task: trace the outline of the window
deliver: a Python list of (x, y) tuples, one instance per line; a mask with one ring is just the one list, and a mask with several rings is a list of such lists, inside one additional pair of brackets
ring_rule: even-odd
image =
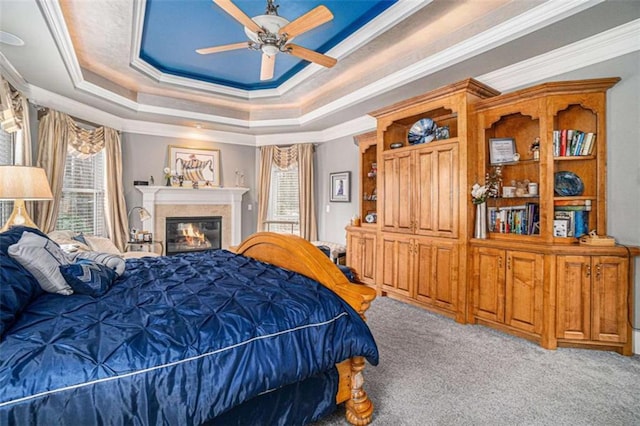
[[(5, 131), (0, 127), (0, 165), (9, 165), (13, 164), (13, 149), (15, 133), (9, 133)], [(0, 228), (8, 220), (13, 208), (13, 201), (4, 201), (0, 200)]]
[(105, 217), (105, 156), (104, 150), (85, 159), (75, 151), (68, 153), (65, 168), (63, 186), (56, 229), (63, 230), (71, 230), (101, 236), (106, 236)]
[(267, 230), (273, 232), (285, 233), (299, 235), (299, 191), (298, 168), (299, 167), (295, 166), (286, 170), (282, 170), (274, 166), (271, 173), (271, 180), (270, 197), (268, 211), (268, 219), (266, 223)]

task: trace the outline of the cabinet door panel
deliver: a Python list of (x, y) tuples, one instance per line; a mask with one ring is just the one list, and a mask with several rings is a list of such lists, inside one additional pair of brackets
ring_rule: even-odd
[(505, 312), (505, 323), (522, 330), (539, 334), (542, 330), (542, 311), (543, 307), (542, 294), (543, 256), (539, 254), (523, 252), (507, 251), (506, 287)]
[(383, 282), (383, 286), (386, 290), (395, 292), (406, 296), (410, 296), (410, 290), (411, 268), (412, 262), (410, 250), (411, 245), (409, 239), (398, 239), (384, 238), (382, 243), (383, 257), (382, 255), (383, 269), (382, 276)]
[(437, 184), (438, 192), (436, 210), (433, 212), (436, 218), (436, 229), (439, 236), (457, 237), (458, 209), (458, 145), (452, 145), (450, 146), (441, 148), (437, 153)]
[(416, 298), (422, 302), (433, 303), (433, 290), (432, 286), (433, 278), (433, 249), (431, 245), (418, 242), (415, 245), (417, 253), (416, 256), (416, 285), (417, 291)]
[(412, 173), (413, 169), (411, 152), (406, 152), (396, 155), (389, 155), (384, 158), (384, 168), (385, 172), (384, 183), (384, 208), (383, 227), (387, 230), (398, 232), (412, 232), (412, 213), (413, 209), (412, 196)]
[(474, 316), (499, 322), (503, 322), (504, 318), (504, 270), (503, 268), (505, 251), (491, 248), (479, 248), (475, 257), (475, 263)]
[(583, 340), (590, 340), (591, 292), (591, 276), (590, 256), (557, 256), (557, 263), (557, 338)]
[(370, 284), (375, 284), (376, 254), (376, 240), (375, 236), (371, 235), (365, 235), (362, 242), (363, 251), (362, 254), (362, 270), (361, 274), (362, 276), (363, 282)]
[(593, 306), (592, 340), (623, 343), (627, 341), (627, 320), (626, 315), (627, 311), (628, 274), (628, 263), (626, 258), (599, 256), (592, 259), (593, 283), (593, 294), (592, 298)]
[(416, 203), (418, 207), (415, 212), (415, 219), (417, 223), (419, 233), (429, 232), (435, 232), (435, 225), (434, 214), (437, 214), (437, 202), (438, 186), (437, 175), (435, 172), (437, 165), (435, 151), (422, 151), (417, 153), (416, 164), (416, 193), (417, 201)]
[(451, 311), (455, 311), (457, 306), (458, 272), (458, 250), (454, 244), (447, 244), (443, 245), (437, 244), (433, 249), (433, 254), (434, 258), (433, 265), (433, 275), (432, 279), (434, 303), (439, 307), (447, 309)]

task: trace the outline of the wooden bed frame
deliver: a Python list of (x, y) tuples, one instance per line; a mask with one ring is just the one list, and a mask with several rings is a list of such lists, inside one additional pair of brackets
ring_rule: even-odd
[[(268, 232), (261, 232), (252, 235), (232, 250), (237, 253), (302, 274), (319, 282), (336, 293), (365, 319), (364, 313), (376, 295), (375, 290), (365, 286), (351, 283), (329, 258), (316, 247), (309, 242), (299, 237)], [(373, 405), (363, 388), (364, 381), (363, 376), (365, 361), (364, 357), (357, 356), (337, 364), (337, 368), (340, 376), (336, 400), (338, 404), (345, 402), (347, 421), (353, 425), (362, 426), (371, 423), (373, 411)]]

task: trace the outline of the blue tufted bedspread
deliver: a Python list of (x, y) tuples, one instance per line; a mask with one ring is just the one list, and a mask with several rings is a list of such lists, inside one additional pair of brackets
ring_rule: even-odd
[(126, 272), (103, 297), (98, 298), (82, 295), (63, 296), (54, 294), (42, 294), (26, 308), (0, 341), (0, 424), (82, 424), (173, 425), (200, 424), (254, 397), (329, 370), (337, 363), (352, 356), (363, 355), (374, 365), (378, 360), (377, 348), (367, 326), (351, 308), (331, 291), (306, 277), (222, 250), (190, 254), (128, 260)]

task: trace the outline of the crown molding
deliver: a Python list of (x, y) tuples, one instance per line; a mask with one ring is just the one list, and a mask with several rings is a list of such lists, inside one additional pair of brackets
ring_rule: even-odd
[[(366, 132), (376, 128), (375, 119), (369, 116), (363, 116), (321, 131), (309, 132), (291, 132), (256, 136), (233, 132), (225, 132), (209, 130), (196, 130), (188, 127), (133, 120), (127, 120), (27, 83), (0, 52), (0, 69), (7, 80), (15, 87), (27, 94), (33, 102), (60, 110), (69, 114), (89, 121), (101, 123), (125, 132), (168, 137), (187, 138), (223, 143), (234, 143), (259, 146), (280, 143), (290, 143), (303, 141), (321, 143)], [(581, 68), (640, 50), (640, 44), (636, 43), (640, 36), (640, 19), (639, 19), (569, 45), (474, 78), (501, 91), (505, 92)], [(188, 114), (189, 118), (195, 119), (194, 114)]]
[[(481, 53), (602, 2), (604, 0), (574, 0), (556, 1), (552, 0), (460, 43), (355, 91), (339, 99), (298, 117), (284, 119), (248, 121), (242, 120), (235, 120), (237, 127), (256, 129), (264, 127), (301, 126), (398, 87)], [(44, 0), (38, 0), (46, 11), (45, 16), (51, 27), (56, 29), (53, 33), (75, 85), (78, 89), (135, 111), (153, 112), (164, 116), (193, 117), (194, 113), (168, 108), (156, 108), (133, 101), (84, 81), (64, 23), (61, 11), (57, 2), (48, 2)], [(229, 119), (225, 117), (198, 113), (198, 120), (221, 124), (229, 124)], [(397, 3), (406, 7), (412, 3), (421, 3), (408, 0)], [(136, 11), (142, 8), (142, 0), (136, 3)], [(405, 15), (396, 11), (395, 19), (399, 19)], [(403, 13), (409, 13), (407, 8)]]
[(638, 19), (571, 44), (486, 74), (477, 77), (478, 80), (502, 92), (513, 90), (558, 75), (634, 52), (640, 50), (640, 19)]
[[(325, 68), (315, 64), (310, 64), (302, 70), (276, 88), (269, 89), (247, 90), (234, 88), (218, 84), (190, 79), (163, 73), (139, 57), (141, 45), (146, 5), (146, 0), (139, 0), (134, 3), (133, 20), (133, 31), (130, 55), (130, 65), (140, 72), (158, 82), (179, 87), (187, 88), (249, 100), (271, 98), (281, 96)], [(400, 0), (326, 53), (338, 59), (347, 55), (365, 44), (373, 38), (432, 2), (433, 0), (416, 1), (412, 0)]]

